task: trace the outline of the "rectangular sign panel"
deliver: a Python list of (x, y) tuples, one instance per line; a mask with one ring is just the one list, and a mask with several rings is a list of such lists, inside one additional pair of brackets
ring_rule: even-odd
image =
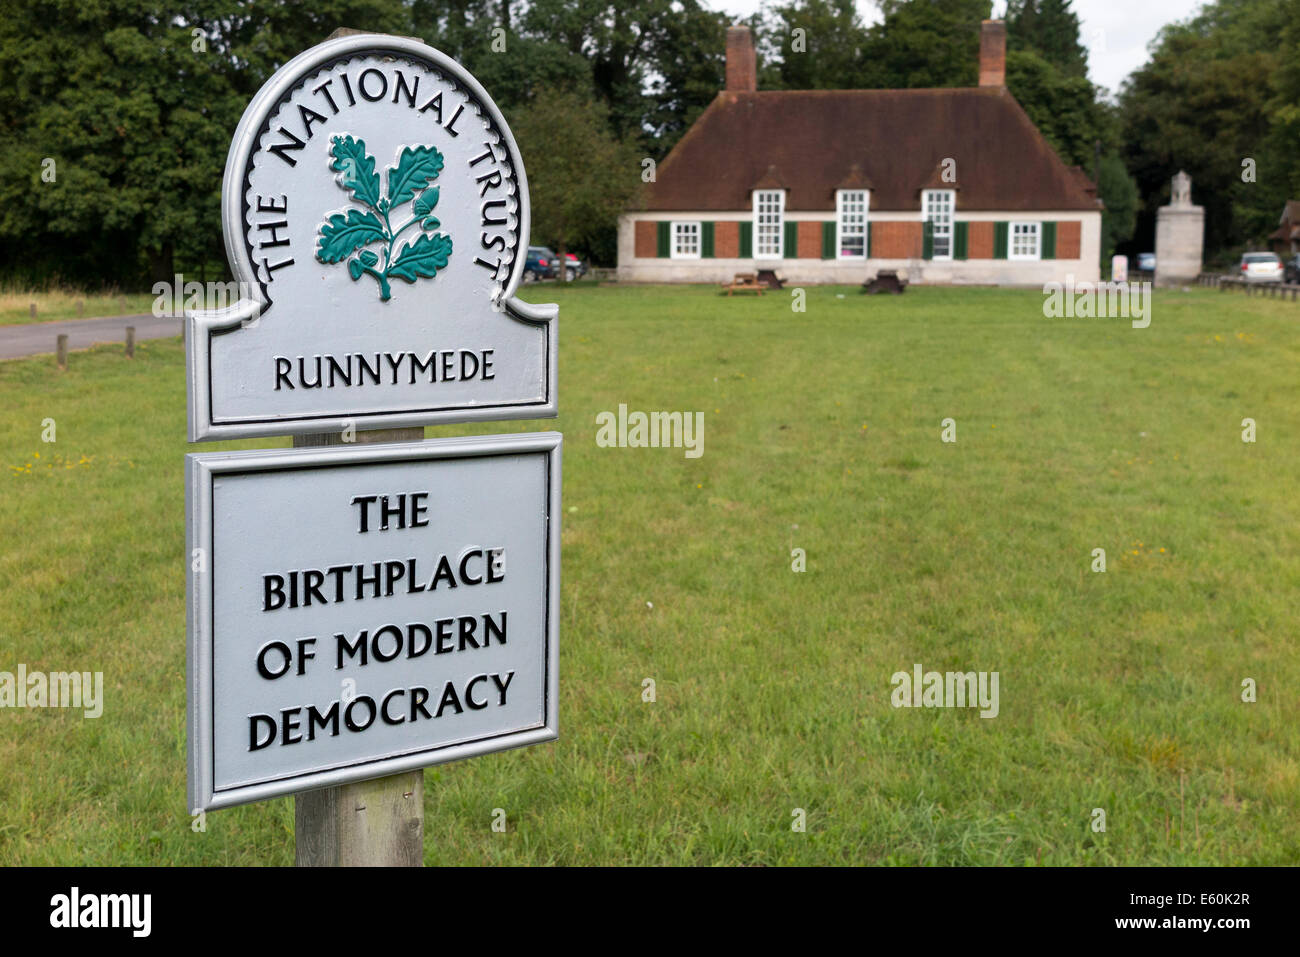
[(414, 444), (197, 454), (186, 456), (187, 538), (191, 564), (188, 598), (189, 801), (194, 812), (375, 777), (557, 738), (560, 467), (561, 436), (556, 432), (430, 440)]

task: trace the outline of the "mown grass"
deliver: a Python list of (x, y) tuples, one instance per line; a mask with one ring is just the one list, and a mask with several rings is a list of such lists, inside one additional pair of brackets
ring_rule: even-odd
[[(54, 287), (41, 291), (12, 287), (0, 287), (0, 326), (26, 324), (68, 319), (144, 314), (151, 312), (156, 297), (152, 294), (109, 291), (90, 293), (71, 287)], [(33, 303), (37, 307), (35, 316), (30, 315)], [(82, 308), (78, 313), (78, 302)]]
[[(1300, 392), (1297, 306), (1206, 291), (1158, 292), (1151, 328), (1135, 331), (1123, 320), (1046, 320), (1037, 292), (912, 288), (902, 297), (861, 297), (853, 289), (809, 288), (807, 313), (793, 313), (786, 295), (727, 299), (703, 288), (545, 288), (561, 305), (561, 417), (557, 421), (429, 430), (434, 435), (558, 428), (565, 433), (560, 741), (427, 770), (427, 863), (1014, 864), (1265, 864), (1299, 859), (1296, 598), (1300, 575)], [(63, 375), (48, 357), (0, 364), (0, 669), (103, 670), (108, 703), (97, 721), (57, 711), (0, 711), (0, 863), (290, 864), (294, 852), (292, 799), (210, 813), (205, 834), (193, 833), (184, 800), (184, 377), (179, 339), (140, 343), (134, 363), (115, 345), (77, 354)], [(999, 671), (1001, 713), (890, 707), (890, 676), (918, 662), (930, 670)], [(631, 409), (704, 411), (705, 451), (597, 448), (595, 416), (622, 403)], [(940, 442), (940, 421), (955, 418), (958, 442)], [(1241, 442), (1244, 417), (1257, 420), (1258, 443)], [(807, 550), (807, 572), (791, 571), (791, 548)], [(1095, 547), (1107, 549), (1107, 572), (1089, 571)], [(1241, 702), (1241, 681), (1258, 682), (1258, 703)], [(57, 420), (57, 443), (40, 442), (44, 418)], [(807, 832), (791, 831), (793, 808), (807, 811)], [(507, 833), (490, 829), (496, 807), (507, 811)], [(1107, 812), (1105, 833), (1090, 829), (1094, 807)], [(642, 702), (644, 678), (656, 680), (657, 701)]]

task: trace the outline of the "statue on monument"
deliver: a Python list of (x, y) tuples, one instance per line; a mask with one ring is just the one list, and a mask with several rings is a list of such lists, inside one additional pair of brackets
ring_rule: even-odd
[(1170, 203), (1157, 209), (1156, 248), (1156, 284), (1162, 286), (1179, 285), (1195, 281), (1202, 268), (1204, 228), (1204, 208), (1191, 203), (1191, 177), (1181, 169), (1172, 179)]

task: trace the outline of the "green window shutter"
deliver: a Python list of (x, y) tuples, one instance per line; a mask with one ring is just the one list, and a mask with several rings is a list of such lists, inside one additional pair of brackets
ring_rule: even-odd
[(933, 225), (931, 221), (927, 220), (923, 224), (923, 259), (928, 260), (932, 259), (933, 255)]
[(784, 258), (798, 258), (798, 224), (787, 220), (784, 225)]
[(739, 246), (740, 244), (739, 254), (740, 258), (752, 258), (752, 240), (753, 226), (752, 222), (747, 222), (741, 221), (740, 226)]
[(706, 221), (701, 224), (701, 254), (702, 258), (715, 258), (714, 245), (714, 223), (710, 221)]
[(832, 221), (827, 221), (822, 223), (822, 259), (826, 260), (837, 258), (835, 246), (836, 244), (836, 223)]
[(873, 258), (873, 250), (874, 228), (872, 223), (868, 222), (867, 225), (867, 232), (866, 255), (868, 259)]
[(963, 221), (954, 224), (954, 247), (953, 254), (955, 260), (966, 260), (968, 257), (968, 223)]
[(670, 256), (670, 242), (671, 222), (659, 222), (657, 225), (657, 257), (662, 258), (666, 258)]
[(994, 222), (994, 240), (993, 259), (1008, 259), (1008, 242), (1009, 224), (1006, 222)]
[(1041, 224), (1041, 259), (1047, 260), (1056, 259), (1056, 241), (1057, 223), (1048, 221)]

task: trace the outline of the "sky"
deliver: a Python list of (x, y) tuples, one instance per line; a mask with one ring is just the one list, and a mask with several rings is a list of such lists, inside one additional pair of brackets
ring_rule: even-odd
[[(1091, 81), (1116, 94), (1125, 77), (1148, 59), (1147, 46), (1161, 27), (1168, 23), (1189, 18), (1202, 6), (1197, 0), (1074, 0), (1073, 7), (1081, 22), (1080, 38), (1089, 51), (1089, 74)], [(758, 11), (760, 0), (703, 0), (707, 6), (738, 16), (748, 16)], [(875, 23), (881, 19), (878, 8), (872, 0), (857, 0), (857, 10), (866, 23)], [(1006, 0), (994, 0), (993, 15), (1001, 18), (1006, 8)]]

